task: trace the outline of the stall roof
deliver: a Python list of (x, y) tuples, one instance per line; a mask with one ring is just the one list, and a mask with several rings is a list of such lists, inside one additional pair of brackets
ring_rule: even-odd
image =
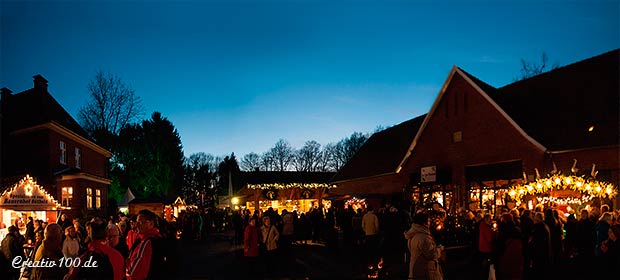
[(330, 181), (333, 183), (337, 183), (350, 180), (392, 173), (395, 173), (405, 154), (410, 146), (427, 114), (425, 114), (379, 132), (373, 134), (364, 144), (351, 160), (348, 161)]
[(32, 179), (28, 174), (11, 187), (4, 190), (0, 196), (0, 208), (21, 211), (49, 211), (58, 210), (63, 207), (48, 193), (40, 186), (36, 182), (33, 177)]

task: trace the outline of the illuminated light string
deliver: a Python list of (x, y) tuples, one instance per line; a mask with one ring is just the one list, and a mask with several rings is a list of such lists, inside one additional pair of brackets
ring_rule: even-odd
[(4, 197), (9, 195), (14, 192), (17, 188), (22, 187), (24, 188), (24, 192), (26, 196), (32, 196), (34, 191), (35, 187), (39, 187), (40, 192), (43, 194), (46, 199), (52, 202), (56, 207), (54, 208), (63, 208), (58, 201), (40, 186), (34, 180), (29, 174), (26, 174), (24, 178), (22, 179), (11, 188), (4, 191), (0, 197)]
[(250, 189), (281, 189), (304, 188), (311, 188), (309, 189), (325, 188), (327, 189), (336, 188), (336, 185), (333, 185), (321, 183), (292, 183), (282, 184), (274, 183), (270, 183), (268, 184), (249, 184), (246, 186)]
[(584, 203), (589, 201), (596, 197), (605, 198), (612, 198), (617, 195), (617, 191), (613, 184), (596, 180), (593, 178), (584, 178), (583, 176), (567, 175), (557, 174), (551, 174), (548, 178), (537, 179), (527, 184), (514, 186), (509, 191), (509, 195), (519, 202), (525, 195), (533, 195), (535, 196), (549, 194), (553, 191), (570, 190), (578, 192), (581, 194), (580, 198), (569, 198), (547, 197), (538, 198), (538, 200), (546, 202), (556, 202), (562, 204), (567, 204)]

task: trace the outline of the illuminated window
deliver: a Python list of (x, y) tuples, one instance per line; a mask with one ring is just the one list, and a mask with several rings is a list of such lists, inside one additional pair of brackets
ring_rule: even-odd
[(67, 154), (66, 146), (65, 142), (61, 141), (60, 142), (60, 163), (62, 164), (66, 164), (66, 158)]
[(99, 209), (101, 208), (101, 191), (100, 189), (96, 189), (96, 208)]
[(73, 206), (72, 205), (72, 202), (73, 188), (71, 187), (63, 187), (62, 190), (62, 206), (69, 207)]
[(75, 167), (77, 168), (81, 168), (81, 151), (80, 149), (76, 147), (75, 150)]
[(93, 196), (92, 188), (86, 188), (86, 199), (87, 201), (86, 205), (88, 209), (92, 209), (93, 207), (93, 203), (92, 194)]

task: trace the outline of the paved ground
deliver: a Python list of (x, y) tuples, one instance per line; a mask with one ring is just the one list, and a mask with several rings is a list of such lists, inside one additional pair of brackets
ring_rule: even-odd
[[(175, 279), (207, 279), (211, 280), (224, 279), (363, 279), (367, 278), (368, 271), (362, 261), (362, 253), (354, 249), (344, 250), (341, 245), (340, 250), (333, 250), (322, 244), (313, 243), (294, 245), (287, 253), (283, 253), (278, 257), (276, 274), (268, 276), (256, 276), (248, 275), (249, 267), (242, 255), (242, 246), (231, 242), (232, 231), (208, 237), (208, 239), (201, 241), (179, 241), (177, 248), (177, 259), (172, 260), (176, 267)], [(448, 250), (444, 270), (447, 279), (471, 279), (471, 267), (468, 263), (469, 257), (463, 249)], [(404, 261), (404, 255), (400, 252), (386, 252), (383, 270), (383, 279), (406, 279), (408, 266)]]

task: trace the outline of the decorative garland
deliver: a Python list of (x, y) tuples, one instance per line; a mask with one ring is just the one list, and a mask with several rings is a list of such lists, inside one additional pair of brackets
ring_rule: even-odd
[(325, 188), (327, 189), (336, 188), (336, 185), (332, 185), (323, 183), (289, 183), (285, 184), (273, 183), (269, 183), (267, 184), (249, 184), (246, 186), (250, 189), (280, 189), (303, 188), (311, 188), (309, 189)]
[(595, 197), (602, 197), (613, 198), (617, 193), (617, 192), (613, 184), (596, 180), (594, 177), (586, 178), (584, 176), (568, 175), (564, 175), (557, 173), (549, 176), (543, 179), (537, 179), (533, 182), (524, 185), (520, 185), (510, 188), (509, 195), (516, 200), (520, 201), (523, 196), (528, 195), (533, 195), (537, 196), (548, 193), (554, 190), (571, 190), (581, 193), (581, 199), (553, 199), (554, 201), (571, 203), (572, 202), (578, 202), (583, 203), (588, 201)]

